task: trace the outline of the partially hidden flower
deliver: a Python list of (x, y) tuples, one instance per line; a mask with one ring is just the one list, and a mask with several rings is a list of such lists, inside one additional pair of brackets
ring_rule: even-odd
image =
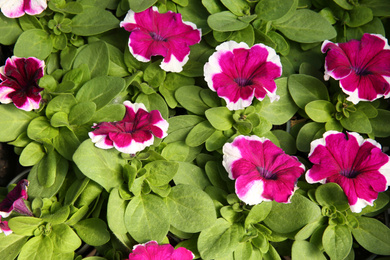
[(389, 156), (382, 152), (380, 144), (371, 139), (365, 139), (357, 133), (351, 132), (346, 134), (335, 131), (329, 131), (325, 133), (322, 138), (312, 141), (308, 159), (315, 165), (306, 173), (306, 179), (308, 183), (326, 183), (331, 182), (336, 183), (342, 188), (348, 199), (351, 211), (354, 212), (360, 212), (367, 205), (373, 205), (373, 201), (377, 198), (379, 192), (385, 191), (390, 184), (390, 167)]
[(7, 195), (5, 199), (0, 203), (0, 216), (4, 218), (8, 217), (12, 212), (13, 211), (17, 212), (24, 215), (32, 216), (32, 212), (30, 210), (26, 205), (24, 200), (27, 200), (28, 197), (27, 190), (29, 183), (29, 181), (25, 179), (21, 179), (17, 184)]
[(340, 80), (339, 84), (343, 92), (350, 96), (346, 99), (356, 104), (360, 101), (372, 101), (382, 97), (388, 98), (390, 95), (390, 48), (386, 38), (378, 34), (369, 34), (365, 33), (360, 41), (354, 40), (344, 43), (333, 43), (326, 40), (322, 45), (321, 49), (323, 53), (327, 52), (325, 60), (325, 81), (331, 77), (337, 80)]
[(22, 16), (26, 13), (30, 15), (36, 15), (42, 13), (47, 7), (47, 0), (0, 0), (0, 5), (1, 11), (6, 17), (13, 18), (17, 18)]
[(8, 221), (5, 221), (1, 219), (2, 218), (0, 214), (0, 232), (0, 233), (4, 233), (6, 236), (12, 233), (13, 231), (9, 228), (8, 223)]
[(160, 66), (163, 70), (173, 72), (180, 72), (189, 59), (190, 46), (200, 42), (201, 38), (201, 30), (197, 29), (196, 25), (190, 22), (183, 22), (180, 14), (169, 11), (166, 13), (159, 13), (157, 7), (151, 7), (143, 12), (136, 13), (130, 9), (125, 18), (119, 25), (131, 33), (129, 39), (129, 50), (136, 59), (142, 62), (149, 62), (152, 56), (163, 56), (164, 58)]
[(263, 44), (256, 44), (249, 48), (245, 42), (238, 43), (231, 41), (223, 43), (216, 47), (216, 52), (210, 56), (208, 61), (204, 67), (204, 72), (205, 80), (211, 90), (215, 92), (226, 101), (228, 110), (238, 110), (250, 106), (254, 97), (261, 101), (268, 95), (272, 103), (280, 98), (276, 93), (277, 86), (274, 80), (282, 75), (282, 66), (279, 58), (274, 49)]
[(297, 158), (286, 154), (283, 150), (275, 145), (268, 139), (255, 136), (244, 136), (240, 135), (235, 138), (232, 143), (226, 143), (223, 147), (223, 165), (227, 171), (230, 179), (236, 180), (235, 187), (237, 196), (244, 202), (250, 205), (260, 204), (263, 201), (274, 201), (282, 203), (289, 203), (292, 195), (297, 188), (296, 184), (299, 177), (304, 173), (305, 169), (304, 165), (299, 162)]
[(115, 122), (103, 122), (93, 125), (94, 130), (88, 134), (97, 148), (108, 149), (115, 147), (119, 151), (124, 153), (133, 154), (144, 149), (154, 143), (154, 136), (161, 138), (166, 137), (169, 124), (161, 115), (158, 110), (153, 110), (149, 113), (143, 103), (132, 103), (129, 101), (125, 101), (124, 104), (126, 108), (126, 113), (123, 120)]
[(0, 68), (0, 80), (2, 81), (0, 84), (0, 102), (6, 104), (13, 102), (16, 107), (23, 110), (28, 111), (39, 108), (39, 104), (42, 98), (40, 92), (44, 89), (39, 87), (37, 82), (44, 74), (44, 61), (38, 59), (33, 57), (25, 58), (19, 58), (14, 56), (7, 59), (5, 65)]
[(183, 247), (179, 247), (175, 249), (172, 245), (168, 244), (158, 245), (157, 241), (149, 241), (148, 243), (135, 245), (133, 248), (132, 253), (130, 253), (128, 260), (191, 260), (194, 258), (194, 254), (189, 250)]

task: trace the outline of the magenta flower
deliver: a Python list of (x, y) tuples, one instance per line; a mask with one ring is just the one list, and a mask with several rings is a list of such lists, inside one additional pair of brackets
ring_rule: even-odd
[(159, 55), (164, 57), (160, 66), (163, 70), (173, 72), (180, 72), (188, 60), (190, 50), (189, 46), (200, 42), (201, 38), (201, 30), (196, 28), (196, 25), (190, 22), (183, 22), (180, 14), (175, 13), (171, 11), (161, 14), (158, 11), (157, 7), (152, 7), (139, 13), (130, 10), (123, 21), (119, 25), (131, 33), (129, 39), (129, 47), (130, 51), (136, 59), (142, 62), (146, 62), (150, 61), (151, 57)]
[(173, 245), (168, 244), (160, 245), (155, 241), (150, 241), (144, 244), (139, 244), (133, 247), (132, 253), (130, 253), (128, 260), (191, 260), (194, 258), (194, 254), (189, 250), (183, 247), (181, 247), (174, 249)]
[(276, 54), (275, 50), (262, 44), (256, 44), (250, 48), (245, 42), (237, 43), (233, 41), (229, 41), (223, 43), (216, 47), (217, 52), (210, 56), (209, 61), (205, 64), (204, 69), (205, 80), (211, 90), (217, 92), (218, 96), (222, 98), (226, 101), (228, 110), (238, 110), (250, 106), (254, 97), (261, 101), (267, 94), (272, 102), (280, 98), (276, 93), (277, 87), (274, 80), (282, 75), (282, 67), (279, 56)]
[(26, 13), (30, 15), (34, 15), (42, 13), (47, 7), (47, 0), (0, 0), (0, 5), (1, 11), (6, 17), (13, 18), (17, 18), (22, 16)]
[(285, 154), (283, 150), (275, 145), (270, 140), (256, 136), (244, 136), (240, 135), (235, 138), (232, 143), (226, 143), (223, 147), (223, 165), (227, 171), (230, 179), (236, 179), (235, 188), (237, 196), (243, 201), (250, 205), (258, 204), (264, 201), (269, 201), (273, 200), (277, 202), (286, 203), (290, 202), (291, 197), (297, 188), (296, 184), (299, 177), (304, 173), (305, 169), (304, 165), (299, 162), (297, 158)]
[(39, 104), (42, 97), (40, 93), (43, 89), (38, 86), (37, 81), (44, 75), (44, 61), (42, 61), (33, 57), (27, 58), (19, 58), (14, 56), (7, 59), (5, 66), (0, 67), (0, 80), (2, 81), (0, 84), (0, 102), (7, 104), (13, 102), (16, 107), (23, 110), (28, 111), (39, 108)]
[(346, 134), (334, 131), (329, 131), (323, 134), (323, 138), (315, 140), (311, 143), (311, 149), (309, 155), (309, 159), (314, 165), (306, 174), (306, 178), (307, 182), (312, 183), (318, 182), (323, 183), (334, 182), (341, 186), (348, 199), (350, 206), (352, 212), (360, 212), (367, 205), (373, 205), (373, 201), (377, 198), (379, 192), (385, 191), (390, 184), (390, 167), (389, 156), (382, 152), (380, 144), (373, 140), (369, 139), (365, 139), (357, 133), (352, 132)]
[(12, 212), (13, 211), (26, 215), (32, 216), (31, 212), (26, 205), (24, 201), (25, 199), (26, 201), (28, 197), (27, 193), (27, 189), (29, 184), (28, 180), (24, 179), (22, 179), (22, 180), (18, 182), (14, 189), (9, 192), (6, 197), (0, 204), (0, 215), (4, 218), (8, 217)]
[(1, 219), (2, 218), (0, 214), (0, 233), (4, 233), (6, 236), (12, 233), (13, 231), (9, 228), (8, 223), (9, 222), (1, 220)]
[(388, 98), (390, 95), (390, 47), (387, 42), (387, 39), (380, 35), (374, 34), (364, 34), (361, 41), (354, 40), (344, 43), (333, 43), (329, 41), (325, 41), (322, 45), (322, 52), (327, 54), (325, 61), (325, 81), (331, 77), (340, 81), (340, 86), (345, 94), (349, 95), (348, 100), (356, 104), (360, 101), (371, 101), (383, 97)]
[(104, 122), (96, 124), (92, 127), (96, 130), (88, 133), (90, 137), (95, 144), (95, 146), (104, 149), (109, 149), (114, 147), (121, 152), (130, 154), (134, 154), (139, 151), (141, 151), (154, 143), (154, 137), (163, 138), (167, 136), (168, 122), (164, 120), (158, 110), (153, 110), (149, 113), (142, 103), (135, 103), (133, 104), (129, 101), (125, 101), (124, 104), (126, 107), (126, 113), (122, 121), (114, 122)]

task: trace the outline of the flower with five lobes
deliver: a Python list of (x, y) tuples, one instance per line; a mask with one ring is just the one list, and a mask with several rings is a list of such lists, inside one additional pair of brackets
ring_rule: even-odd
[(0, 204), (0, 216), (4, 218), (8, 217), (12, 212), (13, 211), (20, 213), (24, 215), (32, 216), (32, 212), (29, 210), (24, 201), (28, 198), (27, 190), (29, 183), (29, 181), (25, 179), (21, 179), (17, 184), (14, 188), (14, 189), (9, 192), (6, 197)]
[(135, 245), (133, 248), (132, 253), (130, 253), (128, 260), (191, 260), (194, 258), (194, 254), (189, 250), (183, 247), (179, 247), (175, 249), (172, 245), (168, 244), (158, 245), (157, 241), (149, 241), (148, 243)]
[(26, 13), (29, 15), (36, 15), (42, 13), (47, 7), (47, 0), (0, 0), (0, 5), (1, 11), (6, 17), (13, 18), (17, 18), (22, 16)]
[(340, 80), (339, 84), (343, 92), (350, 96), (346, 99), (356, 104), (360, 101), (372, 101), (382, 97), (386, 98), (390, 97), (390, 48), (386, 38), (378, 34), (369, 34), (365, 33), (360, 41), (354, 40), (344, 43), (333, 43), (326, 40), (322, 45), (321, 49), (323, 53), (327, 52), (325, 60), (325, 81), (331, 77), (337, 80)]
[(189, 57), (190, 50), (189, 46), (200, 42), (201, 38), (201, 30), (197, 29), (196, 25), (190, 22), (183, 22), (180, 14), (169, 11), (166, 13), (159, 13), (157, 7), (151, 7), (143, 12), (136, 13), (130, 9), (125, 18), (119, 25), (131, 33), (129, 39), (129, 50), (136, 59), (142, 62), (147, 62), (151, 60), (151, 56), (155, 56), (159, 55), (164, 57), (160, 67), (164, 70), (170, 72), (181, 72)]
[(44, 89), (39, 87), (37, 82), (44, 74), (44, 61), (38, 59), (33, 57), (25, 58), (19, 58), (14, 56), (7, 59), (5, 65), (0, 68), (0, 80), (2, 81), (0, 84), (0, 102), (7, 104), (13, 102), (16, 107), (23, 110), (28, 111), (39, 108), (39, 104), (42, 98), (40, 92)]
[(239, 110), (251, 105), (254, 97), (261, 101), (267, 94), (272, 102), (278, 100), (279, 96), (276, 93), (277, 86), (274, 80), (282, 75), (282, 66), (280, 61), (280, 57), (276, 54), (275, 50), (261, 43), (253, 45), (250, 49), (245, 42), (237, 43), (233, 41), (229, 41), (223, 43), (216, 47), (216, 52), (211, 55), (204, 67), (204, 72), (205, 80), (211, 90), (215, 92), (226, 101), (228, 110)]
[(296, 184), (299, 177), (304, 173), (305, 169), (304, 165), (299, 162), (297, 158), (286, 154), (282, 149), (278, 147), (265, 137), (261, 138), (255, 135), (249, 136), (240, 135), (235, 138), (232, 143), (226, 143), (223, 147), (223, 164), (229, 175), (229, 179), (236, 179), (235, 188), (237, 196), (244, 202), (250, 205), (260, 204), (263, 201), (269, 201), (273, 200), (280, 203), (289, 203), (292, 195), (297, 188)]
[(344, 191), (347, 197), (352, 212), (360, 212), (367, 205), (373, 205), (373, 201), (377, 198), (379, 192), (385, 191), (390, 184), (390, 163), (389, 156), (382, 152), (380, 144), (371, 139), (365, 139), (357, 133), (351, 132), (344, 133), (335, 131), (329, 131), (324, 133), (323, 138), (312, 141), (308, 159), (315, 165), (306, 173), (306, 179), (308, 183), (324, 183), (333, 182), (338, 184)]
[(93, 125), (94, 130), (88, 134), (97, 148), (108, 149), (115, 147), (119, 151), (124, 153), (133, 154), (144, 149), (154, 143), (154, 137), (163, 138), (167, 136), (167, 132), (169, 125), (167, 121), (163, 118), (158, 110), (153, 110), (149, 113), (143, 103), (135, 103), (133, 104), (129, 101), (125, 101), (124, 104), (126, 108), (126, 113), (123, 120), (115, 122), (103, 122)]

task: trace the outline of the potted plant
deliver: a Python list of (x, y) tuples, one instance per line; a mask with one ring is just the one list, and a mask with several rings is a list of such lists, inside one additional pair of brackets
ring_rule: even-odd
[[(385, 37), (389, 27), (390, 5), (387, 1), (307, 0), (30, 0), (26, 1), (0, 1), (0, 44), (12, 52), (0, 70), (0, 142), (12, 145), (21, 165), (30, 168), (27, 176), (9, 186), (0, 203), (0, 256), (4, 259), (214, 259), (361, 259), (370, 255), (390, 255), (390, 232), (388, 220), (390, 172), (388, 150), (390, 131), (390, 113), (387, 99), (390, 95), (390, 48)], [(96, 256), (87, 256), (79, 250), (87, 245), (95, 248)]]

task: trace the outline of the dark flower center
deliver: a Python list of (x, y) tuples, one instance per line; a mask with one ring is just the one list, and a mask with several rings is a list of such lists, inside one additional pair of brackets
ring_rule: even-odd
[(360, 67), (354, 67), (351, 69), (353, 69), (355, 73), (359, 76), (364, 76), (372, 74), (373, 73), (369, 71), (363, 67), (359, 68)]
[(342, 169), (340, 173), (343, 176), (349, 178), (355, 178), (358, 174), (359, 176), (359, 172), (353, 169)]
[(160, 35), (154, 32), (150, 32), (149, 34), (152, 38), (153, 40), (158, 41), (162, 41), (166, 42), (167, 40), (167, 39)]
[(264, 178), (264, 179), (271, 180), (275, 180), (277, 179), (277, 175), (266, 169), (262, 167), (256, 166), (256, 170), (259, 172), (260, 176)]
[(244, 87), (250, 85), (252, 85), (252, 81), (249, 79), (242, 78), (238, 77), (239, 78), (235, 78), (234, 80), (240, 87)]

